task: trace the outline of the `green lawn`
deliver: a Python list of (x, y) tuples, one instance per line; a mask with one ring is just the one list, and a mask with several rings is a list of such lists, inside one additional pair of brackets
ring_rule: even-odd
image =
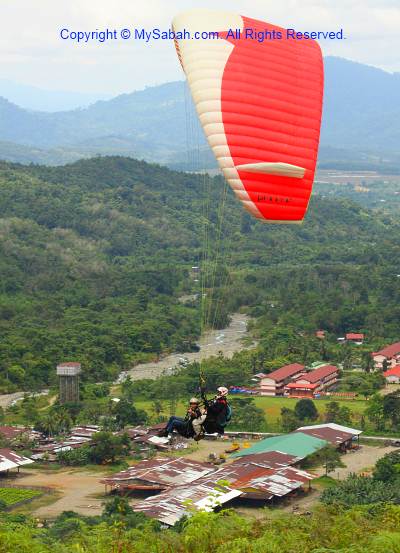
[[(266, 431), (277, 432), (281, 431), (278, 425), (278, 420), (280, 417), (280, 412), (282, 407), (294, 409), (297, 400), (289, 398), (282, 397), (254, 396), (255, 404), (264, 411), (267, 423), (266, 427)], [(358, 429), (361, 416), (368, 404), (365, 400), (334, 400), (339, 402), (341, 406), (345, 406), (349, 408), (353, 415), (352, 425)], [(314, 401), (322, 420), (326, 409), (326, 405), (333, 400), (329, 399), (319, 399)], [(137, 408), (143, 409), (151, 415), (154, 415), (152, 408), (153, 402), (144, 400), (135, 402)], [(186, 406), (184, 402), (180, 401), (177, 405), (176, 414), (180, 416), (184, 415)], [(167, 419), (169, 415), (168, 408), (168, 402), (162, 402), (164, 409), (164, 414)], [(233, 395), (233, 399), (242, 397), (239, 395)]]
[[(297, 401), (297, 399), (281, 397), (255, 396), (255, 404), (265, 412), (268, 427), (273, 431), (278, 431), (277, 422), (280, 416), (280, 412), (282, 407), (293, 409)], [(364, 400), (338, 400), (341, 406), (345, 406), (349, 408), (353, 414), (353, 425), (359, 423), (362, 414), (367, 406), (367, 402)], [(313, 401), (321, 415), (325, 414), (326, 406), (332, 399), (319, 399)]]
[(23, 500), (30, 499), (41, 495), (41, 492), (36, 490), (15, 488), (0, 488), (0, 501), (3, 501), (7, 506), (11, 506)]

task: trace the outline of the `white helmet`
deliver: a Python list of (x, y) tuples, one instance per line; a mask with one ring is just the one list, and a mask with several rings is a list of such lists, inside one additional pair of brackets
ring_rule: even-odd
[(217, 388), (218, 396), (223, 397), (227, 395), (228, 395), (228, 389), (225, 387), (219, 387)]
[(193, 404), (198, 404), (200, 403), (198, 399), (193, 397), (193, 398), (190, 399), (189, 403), (191, 404), (195, 403)]

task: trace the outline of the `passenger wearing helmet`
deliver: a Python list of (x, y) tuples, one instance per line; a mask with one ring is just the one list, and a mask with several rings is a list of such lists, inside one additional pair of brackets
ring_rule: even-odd
[(213, 400), (208, 400), (204, 395), (203, 398), (207, 413), (207, 414), (203, 424), (204, 431), (208, 433), (216, 433), (223, 434), (225, 425), (226, 425), (228, 418), (228, 411), (230, 411), (227, 400), (228, 390), (226, 387), (219, 387), (217, 390), (217, 394)]
[(171, 416), (166, 426), (166, 428), (159, 433), (159, 436), (166, 437), (170, 434), (175, 430), (181, 435), (185, 437), (193, 437), (193, 430), (192, 421), (202, 416), (202, 413), (199, 407), (200, 401), (196, 398), (191, 398), (189, 404), (185, 418)]

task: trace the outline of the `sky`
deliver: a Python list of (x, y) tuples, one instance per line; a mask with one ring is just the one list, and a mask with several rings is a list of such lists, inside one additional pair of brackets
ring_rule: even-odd
[(55, 0), (0, 0), (0, 78), (34, 86), (44, 89), (74, 91), (115, 95), (183, 78), (172, 41), (155, 41), (149, 42), (119, 39), (102, 43), (95, 41), (86, 44), (60, 38), (61, 29), (88, 32), (107, 29), (169, 29), (171, 21), (176, 14), (194, 8), (224, 9), (301, 31), (337, 31), (343, 29), (346, 40), (320, 40), (324, 55), (334, 55), (378, 67), (391, 72), (400, 72), (400, 0), (217, 0), (111, 0), (70, 0), (63, 2)]

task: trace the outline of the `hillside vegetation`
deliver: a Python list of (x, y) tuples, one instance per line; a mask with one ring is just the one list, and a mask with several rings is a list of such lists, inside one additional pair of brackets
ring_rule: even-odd
[[(56, 362), (67, 359), (79, 359), (84, 363), (86, 377), (99, 380), (110, 378), (136, 361), (169, 350), (189, 350), (199, 333), (199, 311), (196, 304), (182, 304), (177, 300), (183, 293), (199, 291), (188, 273), (191, 266), (199, 263), (204, 245), (205, 197), (209, 206), (210, 243), (215, 255), (224, 186), (221, 179), (185, 174), (126, 158), (111, 157), (92, 159), (57, 168), (0, 164), (0, 326), (1, 333), (0, 362), (4, 370), (0, 384), (4, 389), (13, 385), (30, 389), (48, 383)], [(214, 302), (220, 301), (216, 326), (227, 323), (228, 312), (248, 305), (251, 314), (263, 321), (261, 333), (269, 333), (272, 325), (311, 330), (317, 325), (335, 332), (362, 327), (380, 339), (396, 335), (399, 315), (399, 282), (393, 262), (399, 255), (399, 223), (342, 200), (314, 198), (304, 224), (300, 226), (266, 225), (251, 218), (234, 199), (229, 190), (225, 205), (219, 269), (216, 273)]]
[(345, 510), (336, 506), (329, 508), (320, 507), (310, 517), (266, 510), (264, 515), (256, 520), (243, 517), (232, 511), (223, 510), (220, 514), (199, 513), (189, 520), (178, 523), (173, 530), (161, 529), (159, 524), (153, 521), (145, 522), (143, 515), (134, 512), (121, 501), (114, 501), (113, 511), (109, 505), (102, 517), (83, 517), (71, 511), (62, 513), (51, 527), (36, 528), (36, 522), (21, 515), (3, 517), (0, 538), (0, 546), (3, 551), (14, 551), (20, 553), (49, 553), (55, 551), (62, 553), (77, 551), (84, 553), (107, 553), (111, 552), (130, 553), (154, 552), (163, 553), (203, 553), (207, 551), (222, 553), (228, 550), (234, 553), (258, 553), (262, 552), (291, 553), (397, 553), (400, 536), (399, 529), (400, 509), (398, 505), (371, 505)]
[[(178, 81), (147, 88), (143, 90), (121, 95), (106, 101), (100, 101), (86, 108), (50, 113), (23, 109), (8, 99), (7, 87), (0, 88), (0, 158), (12, 161), (60, 164), (95, 155), (123, 155), (164, 163), (179, 168), (216, 167), (215, 160), (206, 145), (203, 133), (197, 129), (197, 118), (188, 92), (183, 81)], [(325, 89), (320, 162), (333, 161), (337, 164), (343, 162), (348, 166), (354, 163), (355, 157), (358, 166), (373, 162), (384, 169), (393, 154), (398, 169), (398, 155), (400, 111), (398, 99), (400, 95), (400, 78), (398, 74), (391, 74), (376, 68), (335, 57), (325, 57)], [(346, 150), (350, 150), (353, 157), (349, 162)], [(377, 154), (386, 161), (378, 162)], [(332, 147), (337, 149), (330, 151), (325, 147)]]

